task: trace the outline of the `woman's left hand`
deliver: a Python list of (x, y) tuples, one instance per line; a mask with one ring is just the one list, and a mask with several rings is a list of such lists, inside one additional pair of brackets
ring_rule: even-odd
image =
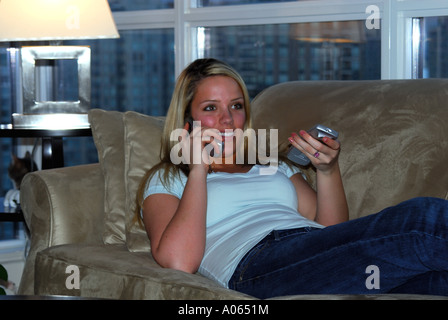
[[(289, 140), (291, 144), (306, 155), (311, 161), (317, 170), (316, 181), (316, 196), (314, 206), (314, 220), (319, 223), (326, 226), (333, 225), (342, 222), (347, 221), (349, 217), (348, 211), (348, 207), (339, 167), (338, 158), (340, 151), (340, 141), (329, 138), (323, 138), (322, 142), (314, 138), (306, 132), (301, 130), (298, 135), (293, 133)], [(299, 204), (304, 201), (300, 201), (300, 195), (298, 192)]]
[(330, 138), (324, 137), (321, 142), (313, 137), (305, 131), (303, 130), (299, 131), (300, 136), (295, 133), (292, 134), (289, 140), (292, 145), (303, 153), (308, 157), (315, 168), (323, 173), (327, 172), (331, 172), (337, 162), (340, 151), (340, 142), (336, 140)]

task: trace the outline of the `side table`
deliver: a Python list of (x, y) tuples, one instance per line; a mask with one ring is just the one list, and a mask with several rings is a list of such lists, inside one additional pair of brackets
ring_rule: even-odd
[[(92, 136), (91, 128), (59, 129), (23, 129), (13, 128), (11, 124), (0, 124), (0, 138), (42, 138), (42, 169), (49, 169), (62, 167), (64, 166), (63, 143), (63, 137), (73, 137)], [(23, 214), (20, 209), (13, 212), (0, 212), (0, 221), (9, 221), (13, 222), (24, 221)]]
[(59, 129), (55, 130), (51, 129), (21, 129), (13, 128), (12, 125), (0, 125), (0, 138), (8, 137), (11, 138), (42, 138), (42, 169), (48, 169), (62, 167), (64, 166), (63, 145), (63, 137), (71, 137), (92, 136), (91, 128), (67, 129)]

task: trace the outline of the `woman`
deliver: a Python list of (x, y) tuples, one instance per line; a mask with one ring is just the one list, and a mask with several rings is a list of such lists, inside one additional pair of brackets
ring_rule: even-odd
[[(260, 174), (263, 165), (237, 160), (241, 135), (234, 134), (251, 128), (250, 107), (247, 90), (241, 77), (228, 65), (213, 59), (200, 59), (188, 66), (179, 77), (168, 113), (162, 141), (161, 162), (150, 170), (142, 182), (139, 198), (143, 220), (151, 245), (152, 256), (161, 266), (193, 273), (197, 271), (226, 287), (262, 298), (284, 295), (312, 293), (366, 293), (397, 292), (439, 294), (448, 294), (447, 255), (439, 253), (447, 251), (447, 202), (439, 199), (425, 198), (414, 199), (365, 218), (348, 221), (348, 210), (338, 163), (340, 142), (330, 139), (318, 141), (305, 132), (293, 133), (289, 140), (291, 145), (307, 155), (316, 169), (317, 192), (310, 187), (299, 169), (281, 160), (276, 173), (271, 175)], [(173, 147), (181, 144), (182, 161), (177, 166), (173, 162)], [(172, 139), (171, 133), (181, 127), (185, 128), (177, 139)], [(375, 283), (368, 283), (370, 270), (376, 270)], [(192, 126), (188, 119), (193, 119), (198, 126)], [(219, 157), (211, 157), (211, 148)]]

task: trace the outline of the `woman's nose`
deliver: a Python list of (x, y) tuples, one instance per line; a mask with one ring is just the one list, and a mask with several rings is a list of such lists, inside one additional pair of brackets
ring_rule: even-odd
[(222, 112), (221, 117), (221, 123), (226, 124), (231, 124), (233, 122), (233, 118), (230, 110), (226, 110)]

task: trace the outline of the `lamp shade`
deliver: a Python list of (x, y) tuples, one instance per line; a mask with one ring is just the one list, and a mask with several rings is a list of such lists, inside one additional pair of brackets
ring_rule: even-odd
[(113, 38), (118, 38), (119, 35), (107, 0), (0, 0), (0, 41), (36, 41), (59, 40), (90, 39)]

